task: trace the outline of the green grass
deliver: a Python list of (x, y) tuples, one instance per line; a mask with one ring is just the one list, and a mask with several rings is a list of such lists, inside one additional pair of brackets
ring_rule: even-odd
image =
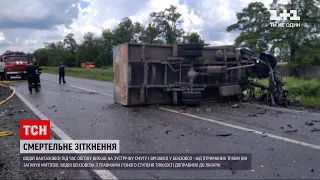
[[(300, 96), (302, 105), (313, 106), (320, 106), (320, 78), (316, 79), (297, 78), (291, 77), (284, 77), (283, 80), (286, 84), (285, 83), (284, 89), (287, 89), (289, 93), (288, 98), (288, 99), (293, 100), (297, 97)], [(267, 80), (257, 80), (257, 82), (259, 82), (265, 85), (269, 85)]]
[[(66, 69), (65, 67), (65, 74), (66, 76), (77, 77), (82, 78), (99, 80), (108, 81), (112, 81), (113, 78), (112, 67), (106, 67), (103, 69), (98, 68), (96, 69), (91, 69), (75, 68), (71, 68), (67, 67)], [(58, 68), (56, 67), (42, 67), (43, 69), (43, 73), (58, 74)]]

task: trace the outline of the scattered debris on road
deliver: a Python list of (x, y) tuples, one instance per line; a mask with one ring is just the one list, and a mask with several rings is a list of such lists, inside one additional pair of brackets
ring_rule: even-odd
[(292, 126), (290, 125), (286, 125), (290, 128), (292, 128)]
[(260, 110), (256, 113), (259, 114), (264, 114), (268, 111), (265, 109), (261, 109), (263, 110)]
[(315, 125), (311, 122), (305, 122), (305, 125), (311, 126)]
[(297, 132), (299, 130), (297, 129), (293, 130), (284, 131), (284, 133), (286, 133)]
[(180, 113), (184, 113), (186, 111), (186, 107), (185, 106), (181, 106), (180, 109)]
[(172, 132), (172, 130), (166, 130), (165, 133), (168, 134), (170, 132)]
[(218, 134), (215, 136), (226, 137), (231, 136), (233, 134)]
[(247, 116), (252, 117), (257, 117), (257, 115), (255, 114), (250, 114)]
[(313, 132), (320, 131), (320, 129), (317, 129), (315, 128), (310, 131)]
[(234, 108), (239, 108), (240, 107), (239, 104), (235, 104), (231, 106)]
[(268, 148), (268, 150), (274, 151), (276, 149), (272, 148)]
[(212, 110), (209, 108), (207, 108), (206, 111), (209, 112)]
[(50, 107), (49, 106), (46, 108), (51, 109), (52, 109), (56, 107), (55, 105)]
[(149, 172), (147, 172), (148, 175), (154, 178), (159, 179), (160, 177), (156, 175), (152, 174)]

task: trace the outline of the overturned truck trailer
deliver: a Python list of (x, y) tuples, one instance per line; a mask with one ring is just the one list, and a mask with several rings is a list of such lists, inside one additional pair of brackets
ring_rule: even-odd
[[(136, 44), (127, 43), (113, 47), (114, 101), (126, 106), (146, 104), (169, 104), (200, 105), (202, 101), (207, 101), (226, 98), (241, 98), (244, 91), (253, 89), (253, 87), (257, 87), (268, 92), (263, 96), (265, 101), (269, 102), (273, 105), (284, 104), (288, 92), (282, 89), (283, 85), (281, 77), (276, 73), (277, 60), (270, 52), (263, 52), (256, 54), (248, 49), (231, 46), (203, 47), (205, 45), (197, 44), (164, 45), (146, 44)], [(258, 84), (249, 78), (268, 78), (269, 82), (268, 86)]]

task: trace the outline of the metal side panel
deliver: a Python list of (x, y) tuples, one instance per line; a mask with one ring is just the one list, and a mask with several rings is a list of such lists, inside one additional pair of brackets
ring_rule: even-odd
[(128, 45), (126, 44), (123, 44), (113, 47), (113, 69), (114, 75), (113, 79), (114, 89), (114, 101), (123, 105), (129, 105), (128, 102)]
[(228, 97), (238, 95), (240, 95), (242, 91), (240, 85), (231, 85), (227, 86), (221, 86), (219, 89), (221, 98), (222, 97)]

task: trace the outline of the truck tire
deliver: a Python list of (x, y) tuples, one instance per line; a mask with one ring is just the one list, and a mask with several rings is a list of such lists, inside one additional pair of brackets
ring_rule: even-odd
[(178, 51), (178, 56), (181, 57), (201, 57), (202, 55), (202, 50), (180, 50), (182, 51)]
[(202, 96), (201, 92), (181, 92), (181, 98), (186, 99), (201, 99), (202, 97)]
[(201, 99), (188, 99), (182, 98), (181, 101), (182, 104), (188, 106), (200, 106), (201, 104)]
[(203, 45), (201, 44), (181, 44), (183, 45), (179, 45), (178, 50), (202, 50), (203, 49)]

